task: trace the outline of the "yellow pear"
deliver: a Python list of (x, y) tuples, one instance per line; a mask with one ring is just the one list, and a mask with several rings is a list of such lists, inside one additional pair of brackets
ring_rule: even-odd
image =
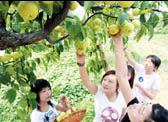
[(135, 8), (134, 10), (133, 8), (132, 15), (137, 16), (140, 14), (140, 9), (139, 8)]
[(128, 36), (134, 31), (134, 25), (133, 24), (129, 22), (125, 22), (122, 28), (123, 35), (124, 34)]
[(113, 24), (109, 26), (109, 30), (108, 31), (110, 35), (116, 35), (119, 31), (120, 28), (119, 27), (117, 24)]
[(105, 1), (95, 1), (93, 2), (97, 5), (104, 2)]
[(57, 117), (57, 121), (60, 122), (66, 115), (66, 113), (65, 112), (61, 112), (59, 116)]
[(10, 54), (6, 54), (2, 56), (1, 55), (0, 60), (3, 62), (7, 62), (11, 60), (12, 56)]
[(75, 41), (75, 47), (77, 51), (78, 56), (79, 55), (83, 55), (84, 54), (87, 47), (87, 41), (82, 41), (84, 42), (80, 41)]
[(112, 5), (116, 3), (116, 1), (103, 1), (107, 4)]
[(41, 1), (45, 4), (53, 4), (55, 2), (53, 1)]
[(37, 16), (39, 11), (39, 7), (35, 1), (20, 1), (18, 7), (18, 11), (20, 16), (25, 20), (34, 20)]
[(70, 6), (70, 10), (74, 10), (77, 9), (78, 5), (79, 4), (75, 1), (71, 1)]
[(11, 57), (15, 60), (20, 58), (24, 55), (22, 53), (18, 52), (13, 52), (11, 55)]
[(140, 22), (139, 20), (133, 20), (132, 23), (133, 24), (135, 29), (139, 28), (141, 23)]
[(101, 26), (99, 25), (94, 25), (94, 30), (95, 28), (96, 32), (99, 32), (101, 30)]
[(128, 16), (129, 19), (133, 20), (134, 18), (133, 14), (131, 12)]
[(71, 113), (71, 109), (70, 109), (66, 111), (66, 115), (70, 115)]
[(134, 2), (135, 1), (118, 1), (118, 3), (120, 6), (120, 7), (124, 8), (128, 8), (132, 6)]
[(94, 20), (94, 24), (97, 25), (101, 25), (101, 20), (99, 18), (95, 18)]

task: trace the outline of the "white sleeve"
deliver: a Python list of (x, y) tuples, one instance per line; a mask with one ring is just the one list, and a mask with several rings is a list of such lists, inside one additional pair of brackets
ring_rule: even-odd
[(155, 79), (153, 84), (152, 85), (152, 89), (155, 90), (160, 90), (160, 77), (158, 76), (157, 75), (156, 79)]
[(142, 64), (140, 64), (136, 63), (135, 68), (135, 70), (138, 74), (143, 72), (144, 68)]

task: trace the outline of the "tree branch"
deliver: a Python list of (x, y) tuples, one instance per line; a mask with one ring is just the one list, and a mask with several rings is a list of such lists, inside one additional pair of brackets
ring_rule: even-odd
[[(93, 6), (90, 8), (94, 11), (98, 11), (104, 9), (105, 6), (103, 5), (95, 5), (97, 6)], [(117, 8), (122, 8), (118, 5), (111, 5), (110, 8), (112, 8), (116, 7)], [(161, 10), (157, 9), (152, 9), (153, 11), (158, 12), (163, 12)], [(134, 9), (138, 7), (133, 6), (129, 7), (132, 8)], [(150, 9), (148, 8), (143, 8), (146, 9)]]
[(0, 13), (0, 50), (3, 50), (8, 48), (20, 46), (33, 44), (34, 43), (38, 41), (47, 37), (54, 28), (58, 25), (66, 18), (70, 5), (70, 1), (65, 1), (63, 7), (62, 11), (61, 11), (57, 14), (53, 14), (52, 18), (48, 19), (44, 26), (44, 32), (40, 31), (37, 31), (25, 34), (15, 33), (10, 32), (6, 31), (5, 32), (3, 25), (4, 25), (1, 15), (2, 17), (2, 13)]
[(3, 50), (8, 48), (20, 46), (32, 44), (35, 42), (36, 42), (44, 38), (44, 36), (43, 32), (39, 31), (35, 32), (32, 32), (27, 34), (11, 33), (7, 32), (7, 31), (5, 32), (1, 30), (0, 31), (0, 50)]
[(84, 6), (84, 1), (76, 1), (82, 6)]
[(95, 12), (94, 14), (87, 18), (83, 24), (81, 25), (85, 25), (92, 17), (96, 15), (101, 14), (108, 17), (113, 18), (118, 18), (104, 13), (102, 12)]
[[(83, 25), (83, 26), (87, 24), (87, 23), (92, 17), (96, 15), (101, 14), (105, 16), (113, 18), (118, 18), (104, 13), (102, 12), (96, 12), (90, 16), (86, 19), (82, 25)], [(69, 34), (66, 35), (55, 41), (52, 40), (48, 37), (46, 37), (47, 41), (51, 43), (55, 43), (53, 44), (58, 43), (69, 37)], [(72, 16), (71, 18), (73, 19)]]
[(58, 25), (66, 18), (68, 11), (70, 7), (70, 1), (64, 1), (64, 3), (63, 10), (58, 13), (59, 14), (54, 14), (51, 19), (48, 19), (45, 25), (44, 24), (45, 30), (44, 31), (46, 35), (46, 36)]

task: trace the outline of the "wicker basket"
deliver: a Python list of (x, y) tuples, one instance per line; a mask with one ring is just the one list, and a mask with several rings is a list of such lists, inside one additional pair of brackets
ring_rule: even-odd
[(81, 122), (83, 119), (85, 115), (86, 111), (86, 109), (80, 109), (82, 110), (78, 110), (73, 112), (68, 116), (62, 119), (60, 122)]

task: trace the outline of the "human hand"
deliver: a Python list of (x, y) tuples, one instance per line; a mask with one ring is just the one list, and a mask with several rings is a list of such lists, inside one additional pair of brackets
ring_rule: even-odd
[(78, 63), (83, 64), (85, 61), (85, 54), (79, 55), (76, 53), (77, 61)]
[(135, 83), (135, 86), (141, 89), (143, 89), (143, 86), (139, 83)]
[(63, 107), (64, 107), (65, 111), (69, 109), (70, 106), (68, 100), (66, 96), (62, 96), (60, 100)]
[[(122, 30), (120, 29), (118, 33), (114, 35), (112, 35), (108, 34), (113, 38), (114, 42), (115, 40), (119, 40), (122, 39)], [(107, 32), (109, 33), (109, 28), (107, 28)]]

